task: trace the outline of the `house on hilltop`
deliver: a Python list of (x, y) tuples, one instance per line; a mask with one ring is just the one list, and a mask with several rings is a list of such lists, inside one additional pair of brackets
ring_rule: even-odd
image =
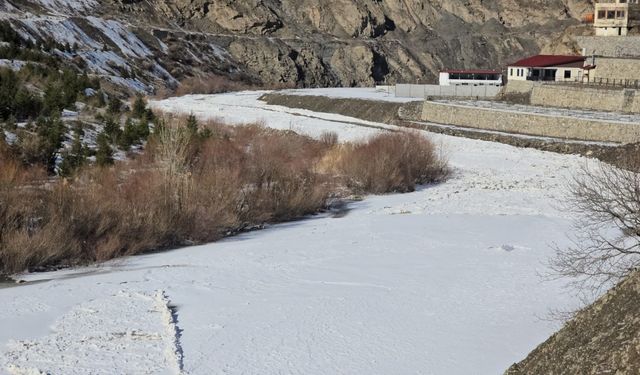
[(593, 19), (596, 36), (625, 36), (632, 28), (640, 26), (640, 0), (596, 0), (595, 9), (595, 13)]
[(592, 66), (585, 66), (586, 57), (574, 55), (536, 55), (518, 61), (508, 65), (507, 72), (508, 80), (521, 81), (541, 81), (572, 82), (581, 81), (588, 73)]

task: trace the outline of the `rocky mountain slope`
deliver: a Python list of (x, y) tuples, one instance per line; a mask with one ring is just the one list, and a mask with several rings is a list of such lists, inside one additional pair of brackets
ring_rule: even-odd
[(363, 85), (378, 82), (410, 82), (435, 80), (438, 70), (445, 68), (497, 68), (510, 61), (541, 50), (566, 52), (573, 48), (567, 34), (580, 33), (579, 18), (591, 9), (591, 0), (499, 0), (490, 2), (479, 0), (333, 0), (327, 1), (289, 0), (4, 0), (0, 4), (0, 19), (7, 21), (27, 39), (50, 38), (74, 48), (59, 53), (118, 84), (124, 84), (135, 90), (148, 90), (161, 84), (175, 86), (178, 81), (190, 76), (221, 75), (258, 84), (288, 83), (303, 86)]
[(532, 352), (526, 359), (510, 368), (504, 375), (551, 374), (640, 374), (640, 317), (638, 313), (640, 309), (640, 272), (636, 272), (627, 279), (611, 290), (598, 301), (581, 312), (561, 330)]

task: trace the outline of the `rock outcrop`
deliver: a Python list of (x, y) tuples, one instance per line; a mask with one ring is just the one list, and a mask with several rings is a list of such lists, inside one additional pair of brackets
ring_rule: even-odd
[[(304, 86), (370, 85), (376, 82), (420, 82), (435, 81), (439, 70), (446, 68), (499, 68), (511, 61), (542, 50), (560, 53), (577, 52), (569, 34), (585, 34), (578, 20), (593, 7), (590, 0), (498, 0), (489, 2), (480, 0), (283, 0), (74, 0), (70, 7), (71, 0), (8, 0), (3, 15), (25, 34), (37, 34), (32, 30), (35, 23), (57, 23), (72, 29), (66, 32), (85, 31), (89, 38), (75, 37), (81, 50), (93, 50), (105, 44), (126, 59), (126, 64), (142, 73), (141, 78), (156, 79), (171, 83), (171, 79), (147, 68), (159, 64), (175, 80), (207, 74), (215, 74), (265, 84), (286, 83)], [(135, 61), (118, 51), (119, 43), (109, 32), (87, 28), (86, 18), (96, 17), (120, 23), (147, 44), (153, 55), (137, 57), (147, 62)], [(64, 43), (66, 38), (63, 33), (46, 30), (48, 34)], [(104, 68), (101, 74), (117, 74)]]
[(558, 332), (532, 352), (526, 359), (510, 368), (504, 375), (523, 375), (546, 374), (550, 375), (571, 374), (613, 374), (622, 375), (640, 374), (640, 272), (637, 271), (593, 304), (580, 312)]

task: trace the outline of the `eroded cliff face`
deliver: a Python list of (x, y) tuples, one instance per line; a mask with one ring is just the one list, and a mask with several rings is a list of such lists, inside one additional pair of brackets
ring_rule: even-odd
[[(232, 55), (240, 62), (249, 61), (249, 70), (264, 80), (288, 81), (294, 78), (305, 86), (340, 84), (344, 85), (371, 84), (375, 81), (401, 81), (434, 80), (438, 70), (445, 68), (497, 68), (509, 61), (542, 50), (560, 53), (574, 52), (570, 40), (562, 40), (568, 29), (574, 29), (582, 15), (591, 9), (591, 2), (582, 0), (500, 0), (491, 2), (479, 0), (359, 0), (355, 1), (339, 0), (265, 0), (225, 1), (189, 0), (155, 0), (156, 8), (162, 9), (164, 16), (188, 27), (211, 33), (238, 34), (254, 37), (251, 42), (236, 41), (251, 47), (232, 49)], [(256, 51), (262, 55), (279, 56), (259, 62), (251, 56)], [(298, 67), (298, 75), (291, 72), (291, 65)]]
[[(301, 86), (371, 85), (377, 82), (398, 82), (435, 81), (439, 70), (446, 68), (499, 68), (511, 61), (526, 55), (543, 51), (562, 53), (576, 52), (569, 34), (583, 34), (585, 29), (579, 25), (579, 18), (593, 7), (588, 0), (343, 0), (109, 0), (105, 1), (83, 0), (9, 0), (10, 6), (33, 15), (55, 14), (87, 31), (83, 19), (95, 17), (117, 21), (136, 34), (152, 51), (152, 59), (178, 81), (187, 76), (209, 73), (227, 75), (260, 83), (291, 83)], [(98, 42), (112, 37), (107, 33), (94, 37), (95, 29), (87, 33)], [(71, 2), (82, 3), (82, 7), (62, 5)], [(11, 17), (19, 23), (21, 17), (14, 11)]]

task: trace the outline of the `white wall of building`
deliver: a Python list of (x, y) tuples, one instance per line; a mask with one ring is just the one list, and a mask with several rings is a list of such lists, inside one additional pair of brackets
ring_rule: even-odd
[[(555, 76), (555, 81), (560, 82), (570, 82), (579, 81), (582, 79), (583, 69), (579, 67), (561, 67), (557, 68), (551, 67), (546, 68), (549, 69), (557, 69)], [(509, 81), (526, 81), (531, 74), (532, 68), (514, 67), (508, 67), (507, 74)]]
[(626, 36), (628, 33), (628, 28), (626, 27), (595, 27), (595, 32), (596, 36)]
[(442, 86), (502, 86), (503, 83), (501, 74), (499, 77), (497, 80), (483, 80), (461, 79), (450, 79), (450, 73), (446, 72), (440, 72), (439, 77), (439, 85)]
[(508, 67), (507, 73), (508, 79), (508, 80), (512, 81), (515, 80), (522, 81), (526, 81), (529, 74), (530, 69), (529, 68), (517, 67)]

